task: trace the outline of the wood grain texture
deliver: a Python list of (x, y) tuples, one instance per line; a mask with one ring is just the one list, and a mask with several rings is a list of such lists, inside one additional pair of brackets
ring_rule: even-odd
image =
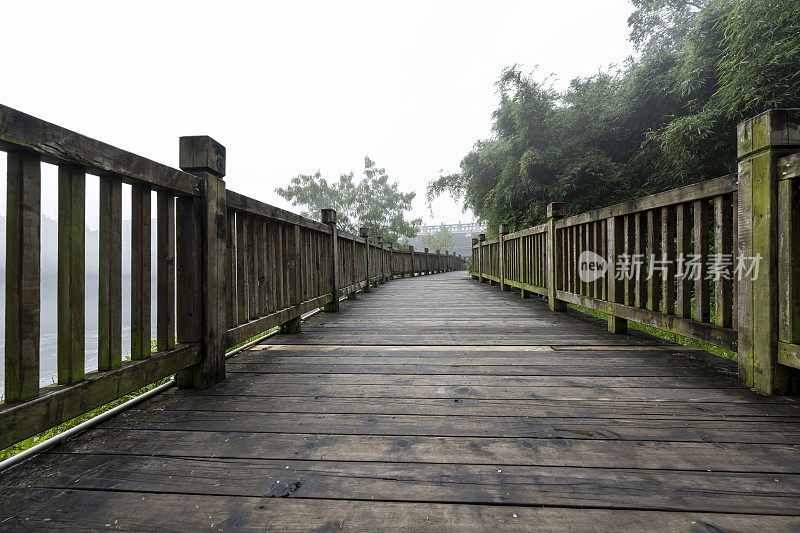
[(135, 360), (145, 359), (150, 356), (151, 350), (151, 256), (150, 252), (151, 242), (150, 234), (151, 224), (151, 191), (148, 187), (141, 185), (131, 186), (132, 198), (131, 253), (131, 358)]
[(157, 196), (157, 351), (164, 351), (172, 349), (175, 345), (175, 199), (171, 192), (164, 191), (158, 191)]
[(122, 281), (122, 186), (121, 180), (111, 177), (100, 178), (99, 221), (99, 245), (98, 352), (98, 370), (103, 371), (110, 370), (120, 367), (122, 348), (121, 343)]
[(705, 528), (794, 528), (800, 506), (800, 469), (795, 457), (800, 407), (795, 400), (758, 396), (734, 381), (735, 364), (639, 334), (611, 335), (600, 321), (571, 312), (553, 314), (541, 298), (526, 299), (471, 280), (465, 272), (400, 279), (373, 287), (370, 296), (342, 304), (339, 314), (321, 313), (307, 319), (299, 333), (277, 336), (228, 360), (228, 379), (207, 391), (176, 389), (154, 398), (0, 477), (0, 514), (13, 530), (32, 520), (59, 522), (70, 509), (70, 526), (89, 528), (117, 520), (120, 527), (191, 529), (211, 526), (228, 529), (234, 516), (238, 529), (263, 528), (263, 519), (282, 529), (328, 524), (333, 516), (343, 516), (342, 529), (394, 528), (480, 530), (503, 527), (612, 530), (673, 526), (679, 529), (702, 523)]
[(58, 168), (58, 252), (57, 333), (58, 341), (57, 356), (59, 384), (72, 384), (84, 378), (85, 364), (85, 176), (83, 169), (65, 165)]
[(103, 177), (114, 176), (132, 184), (139, 184), (156, 188), (166, 188), (185, 195), (201, 196), (201, 186), (194, 176), (185, 172), (178, 170), (74, 132), (0, 104), (0, 148), (11, 151), (18, 149), (31, 150), (39, 154), (43, 161), (57, 165), (70, 164), (82, 168), (85, 172)]
[(10, 402), (23, 401), (37, 396), (39, 392), (40, 280), (41, 173), (39, 156), (35, 153), (14, 151), (7, 154), (7, 187), (5, 341), (5, 401)]

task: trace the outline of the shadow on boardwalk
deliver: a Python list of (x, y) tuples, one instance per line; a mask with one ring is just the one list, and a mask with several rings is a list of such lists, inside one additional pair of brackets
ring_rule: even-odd
[(531, 529), (768, 531), (800, 529), (800, 410), (794, 401), (759, 396), (740, 386), (727, 374), (731, 366), (696, 351), (639, 335), (611, 335), (591, 320), (550, 312), (545, 305), (474, 282), (460, 272), (393, 281), (355, 302), (343, 302), (341, 312), (312, 317), (299, 335), (280, 335), (228, 361), (228, 380), (205, 392), (172, 390), (0, 475), (0, 530), (143, 530), (450, 530)]

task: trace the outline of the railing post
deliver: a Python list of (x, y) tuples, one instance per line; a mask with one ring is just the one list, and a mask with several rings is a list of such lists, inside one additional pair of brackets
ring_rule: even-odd
[(498, 238), (499, 242), (499, 266), (500, 288), (501, 291), (506, 291), (508, 289), (505, 283), (506, 274), (505, 255), (505, 243), (504, 238), (509, 232), (509, 225), (506, 223), (501, 223), (499, 226)]
[(225, 378), (225, 352), (224, 339), (226, 328), (224, 275), (226, 243), (226, 195), (224, 183), (226, 155), (224, 146), (207, 136), (180, 137), (179, 156), (180, 168), (199, 177), (203, 193), (201, 198), (180, 197), (176, 205), (176, 226), (177, 330), (178, 342), (201, 342), (201, 360), (198, 364), (180, 371), (177, 376), (178, 386), (205, 389)]
[(481, 283), (485, 283), (486, 279), (484, 275), (484, 254), (483, 250), (484, 244), (486, 237), (485, 233), (480, 233), (478, 237), (479, 244), (478, 255), (478, 278)]
[(431, 265), (431, 258), (429, 254), (429, 248), (425, 246), (424, 250), (425, 258), (425, 266), (424, 273), (427, 274), (432, 274)]
[(415, 264), (414, 249), (412, 245), (409, 245), (410, 258), (409, 277), (413, 278), (415, 274)]
[(370, 272), (370, 248), (368, 228), (364, 227), (360, 227), (360, 236), (365, 239), (365, 262), (366, 284), (363, 290), (364, 293), (368, 293), (371, 291)]
[(321, 218), (323, 223), (329, 225), (332, 231), (331, 236), (331, 283), (332, 301), (324, 306), (324, 312), (339, 312), (339, 288), (338, 233), (336, 225), (336, 211), (333, 209), (323, 209), (321, 212)]
[(562, 202), (554, 202), (547, 205), (546, 267), (547, 271), (546, 277), (547, 281), (548, 297), (549, 308), (553, 311), (565, 311), (566, 307), (565, 302), (556, 298), (556, 292), (558, 288), (562, 283), (563, 275), (561, 268), (562, 263), (560, 259), (563, 252), (556, 238), (556, 233), (555, 222), (565, 216), (565, 204)]
[(800, 109), (780, 109), (768, 111), (739, 124), (737, 130), (739, 184), (738, 201), (738, 242), (736, 247), (737, 263), (750, 258), (760, 264), (756, 275), (738, 275), (738, 363), (740, 380), (746, 385), (768, 394), (776, 392), (791, 392), (795, 385), (791, 369), (777, 363), (779, 336), (779, 232), (779, 218), (779, 195), (784, 202), (792, 203), (791, 182), (782, 179), (776, 163), (779, 158), (800, 150), (800, 135), (797, 128), (800, 123)]

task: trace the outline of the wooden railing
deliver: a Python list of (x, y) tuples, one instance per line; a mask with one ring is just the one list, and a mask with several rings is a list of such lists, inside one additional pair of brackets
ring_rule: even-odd
[[(322, 224), (225, 189), (225, 148), (208, 136), (180, 138), (180, 171), (0, 105), (0, 149), (7, 152), (8, 192), (6, 271), (5, 403), (0, 403), (0, 449), (175, 373), (180, 387), (205, 388), (225, 378), (225, 350), (278, 325), (287, 333), (299, 332), (301, 315), (317, 308), (338, 311), (339, 299), (400, 276), (464, 269), (463, 259), (447, 254), (394, 250), (379, 238), (372, 241), (363, 229), (359, 237), (336, 229), (336, 211), (323, 209)], [(58, 386), (40, 387), (40, 274), (41, 162), (58, 165)], [(85, 373), (85, 174), (100, 176), (98, 372)], [(122, 361), (122, 183), (131, 185), (132, 226), (131, 239), (131, 361)], [(157, 281), (156, 351), (151, 351), (151, 192), (156, 191)]]
[[(797, 182), (800, 142), (800, 110), (772, 110), (739, 125), (739, 172), (737, 173), (566, 218), (564, 203), (549, 204), (547, 224), (509, 233), (507, 224), (500, 224), (497, 239), (487, 240), (483, 234), (473, 241), (472, 278), (499, 285), (502, 290), (519, 289), (523, 299), (534, 293), (548, 298), (551, 310), (564, 310), (566, 302), (605, 313), (610, 332), (623, 333), (629, 320), (738, 352), (741, 382), (765, 392), (796, 392), (800, 365), (800, 204)], [(594, 267), (606, 270), (602, 275), (591, 275)]]

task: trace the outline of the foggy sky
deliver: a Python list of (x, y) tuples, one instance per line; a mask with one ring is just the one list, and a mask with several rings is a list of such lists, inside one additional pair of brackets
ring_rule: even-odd
[[(417, 191), (413, 215), (432, 223), (472, 220), (449, 197), (435, 203), (432, 215), (424, 205), (425, 184), (441, 172), (453, 172), (474, 142), (491, 134), (491, 114), (498, 101), (494, 85), (504, 67), (517, 63), (544, 75), (555, 73), (557, 87), (564, 87), (573, 76), (591, 74), (631, 54), (626, 20), (632, 8), (627, 1), (425, 1), (393, 2), (127, 2), (7, 2), (2, 5), (3, 39), (15, 52), (0, 55), (0, 103), (175, 167), (179, 136), (209, 134), (227, 147), (228, 188), (283, 207), (292, 208), (272, 191), (299, 173), (321, 172), (334, 180), (342, 172), (359, 171), (367, 154), (406, 190)], [(56, 218), (55, 168), (44, 168), (43, 212)], [(88, 179), (87, 224), (96, 228), (97, 181)], [(0, 180), (0, 213), (5, 213), (5, 180)], [(5, 174), (5, 155), (0, 153), (0, 173)]]

